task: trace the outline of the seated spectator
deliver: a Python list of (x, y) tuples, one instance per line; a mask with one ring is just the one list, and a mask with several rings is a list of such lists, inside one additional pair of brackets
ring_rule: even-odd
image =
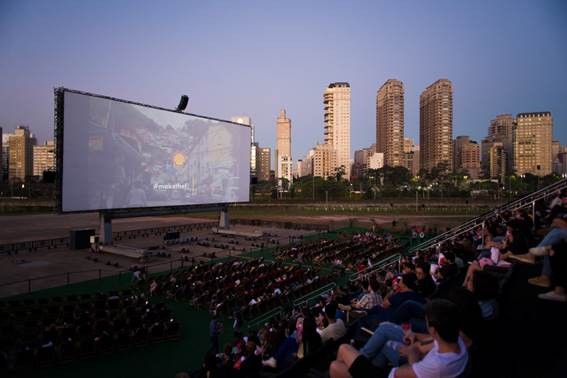
[(534, 264), (536, 256), (544, 256), (542, 271), (539, 277), (530, 278), (528, 282), (533, 285), (548, 288), (551, 284), (551, 262), (549, 256), (549, 251), (552, 245), (559, 243), (562, 241), (567, 241), (567, 190), (563, 190), (560, 194), (561, 201), (561, 205), (554, 206), (551, 211), (550, 216), (552, 219), (549, 232), (546, 235), (536, 247), (529, 250), (527, 254), (513, 256), (514, 260), (525, 263)]
[[(387, 321), (394, 321), (397, 309), (403, 304), (409, 301), (415, 302), (419, 305), (425, 304), (426, 300), (423, 296), (415, 292), (417, 278), (414, 273), (403, 274), (399, 281), (397, 291), (395, 292), (385, 299), (383, 304), (373, 307), (371, 310), (367, 311), (367, 316), (358, 321), (358, 328), (364, 327), (370, 329), (375, 329), (380, 322)], [(359, 336), (361, 332), (357, 332), (357, 336)]]
[(488, 320), (495, 319), (498, 315), (498, 303), (496, 299), (499, 293), (499, 286), (498, 279), (493, 275), (485, 271), (475, 271), (471, 279), (467, 284), (467, 289), (473, 293), (479, 304), (483, 319)]
[(262, 365), (273, 368), (284, 369), (288, 367), (294, 360), (293, 356), (297, 353), (298, 349), (297, 337), (293, 334), (296, 328), (296, 321), (293, 319), (286, 323), (285, 330), (285, 338), (278, 347), (276, 352), (273, 356), (266, 360), (262, 361)]
[(313, 317), (308, 316), (304, 318), (303, 323), (302, 329), (298, 339), (300, 340), (298, 349), (297, 356), (300, 359), (304, 358), (315, 351), (322, 345), (321, 338), (319, 334), (316, 329), (316, 325), (315, 321)]
[[(468, 354), (465, 344), (459, 336), (459, 315), (456, 305), (446, 300), (440, 300), (436, 299), (426, 305), (426, 317), (427, 327), (433, 341), (425, 340), (420, 340), (416, 337), (411, 337), (409, 345), (400, 347), (399, 354), (407, 356), (408, 364), (395, 368), (389, 373), (389, 377), (444, 377), (448, 378), (460, 376), (465, 370), (468, 362)], [(336, 360), (330, 366), (330, 378), (341, 377), (375, 377), (383, 375), (384, 371), (376, 367), (362, 354), (350, 345), (344, 344), (339, 349)]]
[(328, 326), (323, 329), (320, 333), (322, 344), (329, 340), (338, 340), (346, 334), (346, 329), (344, 324), (341, 319), (336, 319), (337, 306), (333, 301), (325, 306), (324, 311), (325, 316), (328, 322)]
[(467, 287), (475, 271), (482, 270), (486, 265), (507, 267), (510, 265), (502, 259), (511, 258), (514, 256), (523, 254), (529, 247), (527, 239), (522, 233), (521, 226), (517, 220), (512, 220), (507, 223), (507, 228), (504, 240), (497, 243), (492, 243), (492, 248), (485, 253), (481, 253), (477, 259), (478, 260), (473, 261), (469, 267), (463, 285)]
[(430, 273), (430, 264), (425, 262), (419, 262), (416, 266), (415, 271), (417, 278), (416, 292), (426, 298), (428, 298), (436, 291), (436, 286), (434, 281)]
[(366, 289), (367, 291), (360, 300), (356, 299), (356, 298), (351, 301), (351, 306), (339, 304), (339, 308), (343, 311), (349, 311), (353, 309), (358, 310), (367, 310), (382, 304), (383, 302), (381, 295), (379, 294), (380, 290), (380, 286), (376, 279), (371, 279), (368, 284)]
[(551, 271), (550, 284), (553, 290), (546, 293), (539, 294), (538, 296), (540, 299), (557, 301), (562, 302), (567, 302), (567, 294), (565, 290), (567, 287), (567, 242), (564, 240), (552, 245), (550, 249), (543, 249), (542, 252), (548, 253), (549, 259), (550, 257)]

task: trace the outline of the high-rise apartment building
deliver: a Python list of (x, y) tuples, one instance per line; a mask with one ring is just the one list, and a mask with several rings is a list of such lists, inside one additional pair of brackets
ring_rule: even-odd
[(384, 154), (384, 164), (392, 167), (402, 165), (404, 160), (404, 86), (401, 81), (394, 79), (388, 79), (377, 92), (376, 101), (376, 142), (377, 152)]
[(14, 134), (7, 133), (3, 133), (1, 138), (2, 144), (2, 149), (1, 147), (2, 152), (0, 157), (2, 176), (0, 177), (0, 181), (7, 182), (9, 173), (9, 137)]
[(55, 146), (53, 140), (47, 140), (43, 145), (33, 146), (33, 176), (37, 176), (42, 177), (44, 171), (54, 171), (55, 167)]
[(453, 147), (452, 128), (453, 118), (452, 83), (447, 79), (440, 79), (429, 86), (420, 94), (420, 164), (421, 168), (431, 171), (431, 169), (440, 165), (444, 165), (448, 171), (453, 171)]
[(257, 169), (258, 181), (270, 181), (271, 159), (271, 149), (267, 147), (258, 147), (257, 152)]
[(281, 109), (277, 119), (276, 142), (276, 149), (275, 153), (276, 165), (276, 176), (279, 181), (285, 179), (290, 183), (292, 183), (293, 179), (291, 148), (291, 120), (287, 118), (285, 109)]
[(494, 179), (499, 179), (503, 182), (505, 176), (508, 174), (507, 167), (508, 154), (505, 147), (503, 142), (493, 142), (489, 148), (487, 162), (488, 160), (488, 169), (487, 173), (489, 178)]
[(332, 168), (333, 171), (340, 167), (344, 167), (346, 179), (350, 178), (350, 171), (351, 167), (350, 156), (350, 104), (351, 94), (349, 82), (336, 82), (329, 85), (326, 89), (323, 96), (324, 110), (324, 135), (325, 144), (330, 146), (335, 150), (336, 156), (335, 164)]
[(326, 178), (330, 176), (334, 176), (336, 172), (337, 162), (337, 155), (335, 149), (329, 144), (319, 144), (314, 148), (313, 163), (313, 172), (314, 176)]
[[(368, 167), (368, 159), (369, 149), (365, 148), (360, 150), (355, 150), (354, 155), (354, 160), (351, 171), (351, 179), (353, 180), (363, 178), (366, 174)], [(375, 146), (374, 149), (375, 151)]]
[(370, 154), (369, 153), (367, 167), (374, 170), (383, 168), (385, 164), (384, 161), (384, 154), (380, 152), (374, 152)]
[(403, 156), (402, 165), (408, 169), (413, 176), (418, 175), (420, 168), (420, 146), (415, 144), (411, 138), (404, 138)]
[(459, 136), (455, 139), (453, 148), (454, 154), (454, 171), (463, 170), (468, 171), (468, 174), (471, 179), (478, 179), (480, 175), (480, 147), (476, 141), (470, 140), (469, 136)]
[(14, 132), (14, 134), (10, 136), (8, 141), (9, 155), (8, 161), (9, 167), (9, 174), (8, 174), (10, 181), (18, 181), (25, 182), (33, 173), (33, 146), (29, 128), (24, 126), (18, 126)]
[[(4, 172), (4, 167), (2, 163), (4, 159), (3, 152), (3, 147), (4, 146), (0, 145), (0, 183), (3, 182)], [(1, 142), (3, 138), (2, 137), (2, 127), (0, 127), (0, 140)]]
[[(561, 149), (561, 146), (560, 141), (556, 140), (553, 140), (552, 143), (552, 159), (554, 162)], [(0, 131), (1, 133), (1, 129)]]
[(490, 171), (490, 164), (489, 153), (494, 143), (501, 143), (506, 154), (506, 170), (507, 174), (511, 173), (513, 169), (513, 137), (514, 117), (510, 114), (503, 114), (495, 116), (495, 119), (491, 120), (488, 130), (488, 136), (481, 141), (481, 167), (486, 177)]
[(361, 178), (367, 175), (369, 169), (379, 169), (385, 166), (385, 161), (384, 154), (380, 152), (376, 152), (376, 145), (374, 144), (370, 146), (370, 147), (355, 151), (354, 156), (353, 173), (353, 179)]
[(231, 117), (231, 121), (237, 123), (248, 125), (250, 128), (250, 132), (251, 138), (250, 142), (251, 146), (250, 151), (250, 177), (257, 177), (257, 150), (259, 144), (255, 143), (254, 127), (252, 124), (251, 117), (244, 115)]
[(539, 176), (544, 176), (552, 173), (552, 148), (553, 120), (550, 112), (536, 112), (532, 113), (521, 113), (517, 115), (514, 130), (514, 169), (517, 175), (529, 173)]
[(566, 150), (562, 150), (558, 153), (556, 161), (554, 165), (554, 173), (561, 176), (567, 174), (567, 152)]
[(315, 149), (310, 149), (304, 158), (299, 160), (296, 166), (296, 174), (299, 178), (300, 177), (308, 176), (313, 174), (313, 158), (315, 153)]

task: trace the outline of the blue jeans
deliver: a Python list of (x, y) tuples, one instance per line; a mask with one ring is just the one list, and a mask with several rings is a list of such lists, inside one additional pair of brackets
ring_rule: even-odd
[[(550, 246), (560, 242), (563, 240), (567, 240), (567, 229), (559, 228), (552, 228), (547, 234), (538, 245), (538, 247), (545, 246)], [(550, 258), (547, 254), (544, 258), (543, 263), (542, 275), (549, 277), (551, 276), (551, 271), (552, 271)]]
[(399, 361), (400, 357), (398, 351), (386, 344), (389, 341), (403, 342), (404, 334), (401, 327), (392, 323), (387, 322), (383, 322), (376, 329), (374, 333), (364, 346), (360, 349), (360, 353), (369, 359), (373, 365), (381, 368), (385, 368), (388, 361), (394, 366), (399, 366)]

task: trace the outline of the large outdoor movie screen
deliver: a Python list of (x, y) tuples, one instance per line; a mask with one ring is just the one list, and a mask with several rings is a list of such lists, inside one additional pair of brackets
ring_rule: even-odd
[(191, 205), (249, 201), (250, 130), (247, 126), (89, 95), (65, 90), (64, 98), (61, 211), (66, 212), (112, 209)]

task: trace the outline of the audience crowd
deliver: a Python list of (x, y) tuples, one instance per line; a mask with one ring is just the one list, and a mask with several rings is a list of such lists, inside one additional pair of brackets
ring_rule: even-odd
[(112, 351), (180, 337), (180, 326), (171, 311), (162, 303), (151, 303), (145, 298), (126, 291), (117, 293), (74, 296), (34, 299), (22, 301), (14, 300), (0, 303), (0, 370), (5, 369), (39, 367)]
[(299, 262), (308, 262), (318, 264), (330, 264), (352, 270), (361, 270), (370, 266), (375, 263), (392, 254), (401, 251), (402, 245), (395, 237), (389, 233), (381, 235), (371, 232), (366, 232), (353, 235), (352, 237), (335, 240), (322, 239), (308, 243), (308, 241), (278, 250), (275, 254), (276, 258), (280, 260), (292, 259)]
[(210, 311), (219, 314), (237, 314), (243, 319), (250, 319), (274, 308), (285, 304), (336, 279), (335, 275), (321, 276), (318, 270), (310, 268), (303, 268), (298, 265), (287, 265), (266, 261), (262, 258), (251, 260), (244, 260), (238, 259), (212, 264), (199, 264), (187, 269), (153, 279), (149, 284), (149, 295), (164, 295), (170, 298), (180, 299), (187, 299), (193, 305), (200, 308), (206, 308)]
[[(275, 253), (276, 261), (234, 259), (208, 264), (203, 263), (142, 282), (150, 297), (186, 300), (194, 306), (207, 309), (211, 315), (209, 327), (210, 347), (199, 375), (210, 377), (239, 377), (281, 375), (296, 376), (300, 367), (318, 369), (320, 375), (333, 377), (454, 377), (483, 376), (497, 352), (491, 339), (492, 331), (500, 318), (499, 294), (513, 264), (542, 264), (540, 275), (529, 280), (530, 284), (549, 289), (537, 297), (545, 301), (567, 302), (567, 190), (563, 190), (549, 201), (538, 201), (531, 212), (521, 209), (503, 212), (462, 234), (418, 252), (380, 270), (368, 269), (401, 249), (401, 243), (390, 234), (359, 233), (348, 239), (308, 241), (298, 239), (293, 246), (280, 249)], [(72, 297), (52, 301), (2, 305), (0, 350), (5, 364), (17, 364), (32, 358), (39, 363), (54, 356), (84, 355), (178, 335), (179, 326), (164, 304), (151, 304), (142, 296), (122, 293), (82, 298)], [(336, 273), (324, 274), (322, 269), (301, 266), (305, 262), (359, 271), (355, 278), (319, 296), (312, 305), (299, 308), (293, 306), (293, 301), (340, 278)], [(256, 328), (242, 333), (240, 324), (278, 307), (283, 309)], [(235, 321), (231, 330), (225, 329), (218, 320), (220, 314), (233, 316)], [(232, 341), (219, 346), (219, 335), (231, 331)]]
[[(274, 369), (285, 375), (285, 371), (296, 365), (309, 354), (317, 354), (331, 343), (337, 351), (335, 360), (327, 366), (330, 377), (449, 377), (482, 376), (490, 369), (490, 360), (497, 354), (491, 335), (500, 314), (498, 295), (513, 263), (536, 264), (540, 258), (543, 262), (541, 275), (529, 280), (530, 284), (550, 288), (549, 292), (537, 295), (540, 299), (565, 302), (567, 235), (567, 189), (549, 201), (536, 203), (534, 215), (523, 209), (501, 213), (470, 231), (444, 242), (401, 259), (400, 264), (368, 275), (358, 274), (359, 279), (333, 291), (309, 310), (291, 312), (283, 319), (271, 321), (247, 336), (235, 335), (235, 341), (218, 354), (209, 354), (203, 369), (213, 376), (261, 375)], [(386, 240), (373, 234), (356, 235), (352, 240), (329, 241), (325, 240), (301, 245), (279, 251), (278, 257), (304, 261), (333, 263), (339, 260), (350, 267), (384, 249)], [(318, 364), (311, 359), (311, 367)], [(325, 359), (325, 355), (319, 354), (319, 359)]]

